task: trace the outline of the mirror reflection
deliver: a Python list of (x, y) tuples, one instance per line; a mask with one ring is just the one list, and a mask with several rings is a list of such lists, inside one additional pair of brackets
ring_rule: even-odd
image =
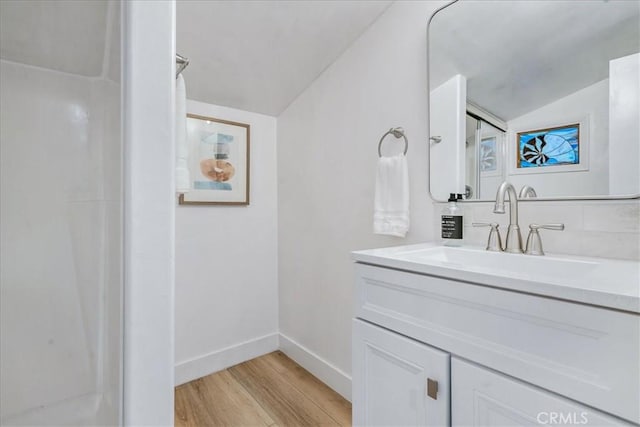
[(530, 1), (476, 1), (460, 0), (436, 13), (429, 25), (429, 66), (431, 154), (430, 184), (432, 196), (437, 200), (445, 200), (449, 192), (465, 193), (469, 199), (494, 200), (498, 185), (506, 179), (520, 191), (520, 197), (552, 198), (620, 196), (637, 196), (640, 192), (640, 109), (640, 2), (620, 0)]

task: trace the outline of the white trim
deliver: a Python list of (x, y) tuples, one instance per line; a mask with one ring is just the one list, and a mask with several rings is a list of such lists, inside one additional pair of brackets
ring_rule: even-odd
[(124, 426), (161, 426), (174, 425), (174, 379), (173, 374), (175, 346), (174, 298), (175, 222), (174, 195), (175, 175), (175, 1), (128, 1), (122, 3), (124, 15), (123, 29), (124, 39), (122, 56), (123, 110), (123, 230), (123, 388), (122, 405)]
[(351, 381), (351, 377), (339, 369), (310, 350), (285, 335), (280, 332), (280, 350), (296, 362), (349, 401), (351, 401), (351, 392), (352, 388)]
[(175, 367), (175, 385), (177, 386), (193, 380), (225, 369), (235, 365), (269, 353), (278, 350), (278, 333), (274, 333), (247, 341), (192, 359), (178, 363)]

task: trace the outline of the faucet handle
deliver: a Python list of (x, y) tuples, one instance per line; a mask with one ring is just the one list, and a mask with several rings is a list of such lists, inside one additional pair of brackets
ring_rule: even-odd
[(486, 251), (496, 251), (500, 252), (504, 250), (503, 249), (501, 237), (498, 228), (500, 224), (494, 223), (472, 223), (472, 226), (477, 227), (491, 227), (487, 243)]
[(556, 230), (560, 231), (564, 230), (565, 226), (563, 223), (542, 224), (536, 224), (534, 223), (529, 225), (530, 229), (533, 230), (543, 229)]
[(544, 252), (542, 246), (541, 238), (538, 231), (540, 229), (556, 230), (560, 231), (564, 230), (565, 226), (561, 223), (545, 224), (536, 224), (534, 223), (529, 225), (530, 231), (527, 239), (526, 246), (525, 254), (530, 255), (544, 255)]

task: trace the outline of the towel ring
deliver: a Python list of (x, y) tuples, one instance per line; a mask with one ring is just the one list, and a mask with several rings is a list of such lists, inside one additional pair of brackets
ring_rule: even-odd
[(397, 128), (392, 128), (383, 135), (379, 142), (378, 147), (378, 151), (379, 157), (382, 157), (381, 150), (382, 143), (386, 136), (390, 134), (399, 139), (400, 137), (404, 138), (405, 146), (404, 150), (404, 154), (405, 156), (408, 150), (408, 141), (403, 128), (399, 127), (395, 127)]

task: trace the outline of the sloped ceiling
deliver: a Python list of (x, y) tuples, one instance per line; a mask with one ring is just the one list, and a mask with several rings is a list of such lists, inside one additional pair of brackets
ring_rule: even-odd
[(190, 65), (184, 72), (188, 98), (210, 103), (277, 116), (327, 67), (393, 2), (388, 1), (219, 1), (177, 0), (177, 52), (190, 59)]
[(109, 5), (107, 1), (43, 0), (0, 0), (0, 58), (11, 61), (69, 73), (87, 77), (97, 77), (102, 74), (106, 43)]
[[(277, 116), (390, 5), (393, 1), (299, 1), (221, 1), (177, 0), (177, 51), (190, 59), (191, 64), (184, 72), (189, 98), (211, 103)], [(0, 59), (88, 77), (106, 76), (117, 80), (119, 64), (118, 34), (118, 2), (113, 0), (0, 0)]]
[(597, 0), (581, 1), (569, 0), (541, 1), (464, 1), (451, 5), (436, 14), (429, 28), (429, 53), (430, 85), (433, 89), (455, 74), (461, 73), (467, 77), (467, 94), (470, 101), (506, 121), (519, 116), (609, 77), (609, 60), (638, 52), (640, 48), (640, 2), (633, 0)]

